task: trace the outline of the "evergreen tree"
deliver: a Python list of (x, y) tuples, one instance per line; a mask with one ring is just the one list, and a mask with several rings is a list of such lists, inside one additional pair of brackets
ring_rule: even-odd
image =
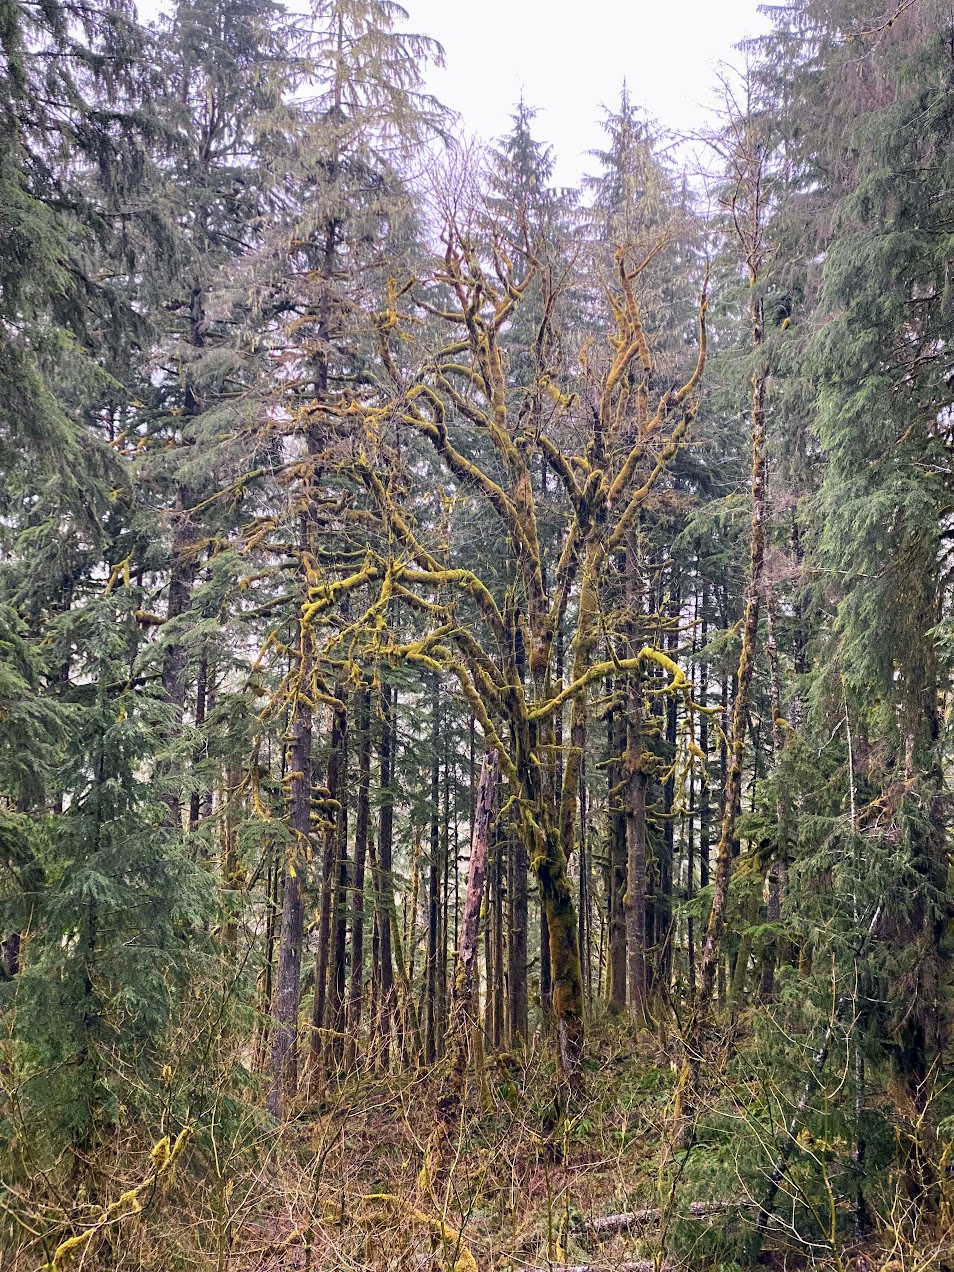
[[(293, 643), (298, 655), (286, 696), (294, 745), (290, 769), (288, 825), (297, 846), (286, 862), (270, 1062), (270, 1109), (277, 1114), (297, 1084), (297, 1035), (303, 929), (299, 852), (309, 852), (313, 778), (312, 703), (319, 697), (334, 704), (336, 727), (343, 740), (346, 717), (343, 688), (327, 682), (311, 628), (309, 595), (321, 583), (332, 535), (345, 528), (323, 483), (326, 467), (337, 465), (336, 451), (347, 433), (338, 424), (344, 393), (364, 379), (374, 295), (384, 294), (386, 279), (396, 269), (409, 210), (406, 189), (393, 160), (432, 134), (443, 123), (444, 111), (420, 89), (422, 59), (441, 55), (433, 41), (396, 30), (405, 12), (384, 0), (368, 5), (334, 0), (317, 7), (303, 43), (309, 97), (297, 118), (291, 215), (266, 242), (261, 262), (285, 273), (273, 275), (282, 295), (281, 358), (294, 369), (281, 386), (281, 398), (302, 449), (302, 467), (290, 509), (299, 573), (301, 610)], [(321, 1032), (327, 1022), (340, 1033), (346, 953), (339, 926), (331, 946), (335, 897), (341, 905), (346, 884), (346, 821), (336, 782), (346, 780), (346, 771), (335, 762), (335, 778), (327, 783), (331, 816), (323, 853), (310, 1056), (312, 1086), (319, 1082), (325, 1063)], [(346, 532), (343, 552), (359, 547)], [(388, 262), (382, 256), (383, 243), (390, 245)]]

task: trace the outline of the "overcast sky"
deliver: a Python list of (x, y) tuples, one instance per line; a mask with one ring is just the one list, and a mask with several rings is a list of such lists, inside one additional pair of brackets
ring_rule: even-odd
[(585, 152), (601, 146), (602, 105), (616, 106), (624, 78), (635, 103), (667, 130), (691, 131), (705, 125), (720, 62), (742, 63), (732, 45), (769, 29), (768, 20), (758, 13), (756, 0), (667, 0), (652, 5), (636, 0), (582, 0), (547, 5), (539, 0), (400, 0), (410, 17), (405, 29), (432, 36), (445, 47), (446, 67), (429, 74), (429, 88), (447, 105), (460, 112), (466, 130), (489, 140), (507, 131), (513, 107), (522, 94), (527, 104), (539, 111), (534, 128), (539, 139), (553, 144), (558, 161), (555, 183), (574, 185), (588, 165)]

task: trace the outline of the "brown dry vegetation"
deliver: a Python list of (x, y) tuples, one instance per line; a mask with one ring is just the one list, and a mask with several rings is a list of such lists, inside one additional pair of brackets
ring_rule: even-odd
[[(37, 1239), (6, 1255), (3, 1272), (30, 1272), (49, 1263), (58, 1270), (201, 1268), (202, 1272), (416, 1272), (449, 1270), (590, 1268), (596, 1270), (750, 1266), (750, 1255), (770, 1268), (853, 1267), (945, 1268), (954, 1254), (953, 1197), (945, 1184), (941, 1211), (919, 1217), (902, 1193), (880, 1199), (882, 1218), (862, 1242), (848, 1242), (836, 1232), (849, 1147), (800, 1135), (797, 1160), (756, 1257), (757, 1200), (751, 1186), (768, 1172), (751, 1171), (753, 1153), (770, 1151), (769, 1126), (753, 1114), (763, 1093), (758, 1080), (711, 1070), (696, 1148), (687, 1156), (668, 1146), (678, 1056), (617, 1020), (594, 1024), (583, 1093), (571, 1116), (556, 1124), (545, 1091), (552, 1090), (552, 1062), (536, 1044), (523, 1057), (499, 1053), (487, 1066), (483, 1091), (472, 1089), (458, 1118), (443, 1124), (439, 1108), (446, 1077), (442, 1070), (387, 1077), (356, 1071), (319, 1103), (297, 1103), (282, 1126), (244, 1123), (233, 1136), (194, 1136), (173, 1169), (155, 1180), (163, 1146), (115, 1142), (86, 1165), (103, 1192), (116, 1197), (108, 1224), (81, 1192), (68, 1201), (39, 1176), (17, 1194), (36, 1225)], [(949, 1149), (937, 1141), (922, 1144), (921, 1167), (944, 1175)], [(917, 1136), (916, 1117), (899, 1102), (889, 1111), (900, 1138)], [(833, 1208), (827, 1217), (817, 1198), (827, 1187)], [(758, 1055), (754, 1038), (743, 1052), (749, 1062)], [(139, 1186), (139, 1209), (128, 1190)], [(724, 1133), (734, 1119), (736, 1137)]]

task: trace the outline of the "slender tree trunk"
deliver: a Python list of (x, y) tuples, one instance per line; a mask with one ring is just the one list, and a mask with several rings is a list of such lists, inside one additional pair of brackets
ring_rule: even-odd
[(701, 1001), (711, 996), (724, 925), (732, 858), (736, 841), (736, 823), (741, 806), (742, 784), (749, 697), (755, 662), (755, 653), (761, 602), (762, 571), (765, 546), (765, 513), (766, 479), (764, 393), (764, 375), (759, 374), (753, 380), (752, 437), (752, 505), (749, 572), (743, 621), (738, 677), (729, 742), (725, 798), (721, 831), (716, 853), (716, 866), (713, 898), (700, 965), (698, 989)]
[(226, 775), (227, 787), (225, 799), (225, 813), (221, 823), (222, 861), (222, 879), (225, 895), (227, 914), (223, 935), (224, 943), (233, 957), (237, 940), (237, 930), (233, 914), (233, 908), (241, 887), (238, 862), (238, 835), (236, 802), (241, 778), (237, 762), (231, 761)]
[[(741, 807), (743, 770), (750, 690), (753, 677), (760, 611), (764, 557), (767, 478), (765, 397), (768, 368), (763, 362), (753, 371), (751, 409), (751, 507), (749, 562), (736, 689), (728, 748), (722, 824), (716, 854), (713, 896), (699, 967), (696, 1002), (686, 1035), (685, 1056), (677, 1088), (675, 1108), (676, 1134), (682, 1144), (688, 1140), (697, 1087), (701, 1054), (707, 1031), (713, 991), (720, 960), (731, 872), (736, 842), (736, 823)], [(757, 269), (750, 254), (750, 289), (753, 349), (758, 353), (764, 341), (762, 298), (756, 293)]]
[(341, 745), (341, 756), (337, 775), (337, 789), (334, 794), (337, 803), (335, 843), (336, 847), (333, 957), (329, 986), (328, 1023), (332, 1030), (329, 1049), (333, 1067), (340, 1068), (344, 1057), (344, 1036), (346, 1021), (347, 947), (347, 927), (350, 885), (350, 863), (348, 855), (349, 795), (348, 773), (349, 759), (347, 720), (346, 714)]
[[(541, 961), (541, 1006), (544, 1030), (549, 1030), (553, 1013), (553, 978), (551, 958), (551, 946), (546, 902), (541, 885), (539, 889)], [(563, 786), (564, 766), (564, 715), (562, 707), (554, 714), (553, 727), (554, 765), (554, 792), (560, 792)], [(555, 636), (555, 671), (557, 686), (562, 685), (564, 674), (565, 646), (563, 627), (559, 624)]]
[(454, 846), (453, 857), (448, 860), (453, 863), (454, 904), (453, 909), (454, 915), (452, 948), (456, 950), (459, 944), (460, 924), (460, 869), (462, 862), (462, 857), (460, 845), (460, 811), (455, 788), (454, 811), (452, 821)]
[(301, 692), (296, 696), (292, 711), (291, 771), (287, 776), (290, 793), (289, 828), (291, 839), (284, 867), (278, 963), (269, 1064), (270, 1086), (267, 1102), (268, 1111), (275, 1117), (283, 1117), (287, 1099), (295, 1095), (298, 1078), (298, 1023), (304, 920), (301, 880), (309, 853), (311, 825), (311, 781), (312, 711), (308, 694), (311, 665), (308, 630), (302, 626), (300, 633)]
[(519, 1049), (526, 1045), (528, 1038), (528, 999), (527, 976), (528, 943), (527, 939), (528, 911), (528, 866), (526, 848), (518, 834), (509, 836), (509, 877), (510, 923), (508, 937), (509, 1038), (510, 1046)]
[(331, 806), (325, 814), (322, 866), (322, 884), (314, 975), (315, 979), (313, 1004), (311, 1017), (310, 1066), (312, 1094), (318, 1090), (323, 1080), (323, 1032), (327, 1018), (328, 974), (331, 955), (331, 937), (337, 889), (337, 874), (338, 838), (340, 822), (339, 811), (333, 803), (343, 792), (342, 771), (345, 754), (346, 716), (344, 706), (333, 708), (326, 788)]
[(497, 754), (489, 750), (483, 759), (474, 816), (467, 888), (462, 919), (450, 1015), (449, 1031), (453, 1098), (458, 1103), (463, 1093), (467, 1068), (475, 1033), (479, 1028), (474, 1002), (479, 946), (478, 935), (497, 778)]
[(430, 776), (430, 825), (427, 898), (427, 935), (425, 973), (425, 1063), (433, 1064), (437, 1057), (437, 976), (439, 929), (440, 873), (440, 710), (439, 683), (435, 675), (432, 685), (431, 767)]
[[(668, 769), (663, 788), (663, 809), (664, 813), (659, 885), (660, 903), (657, 907), (656, 961), (652, 976), (653, 984), (667, 994), (672, 976), (673, 901), (675, 870), (675, 766), (678, 720), (676, 695), (670, 694), (665, 697), (664, 708), (666, 751), (668, 759)], [(669, 624), (664, 643), (672, 658), (676, 660), (680, 642), (681, 596), (678, 587), (674, 587), (668, 615)]]
[[(209, 662), (207, 652), (203, 650), (199, 663), (197, 675), (195, 707), (195, 725), (197, 730), (202, 729), (206, 721), (209, 675)], [(201, 810), (201, 793), (197, 786), (190, 795), (189, 825), (190, 834), (198, 829)]]
[[(794, 600), (795, 622), (792, 644), (793, 671), (795, 675), (797, 687), (789, 708), (790, 722), (796, 733), (803, 725), (803, 708), (800, 679), (806, 672), (806, 606), (804, 586), (798, 586)], [(804, 561), (804, 556), (798, 520), (797, 506), (792, 509), (790, 533), (790, 544), (792, 560), (800, 572)]]
[(552, 1014), (552, 977), (549, 932), (546, 909), (542, 894), (538, 889), (540, 957), (540, 986), (541, 1022), (545, 1033), (549, 1030)]
[(360, 1035), (362, 1018), (364, 974), (365, 872), (369, 838), (370, 772), (371, 764), (371, 690), (363, 685), (358, 693), (357, 729), (358, 772), (352, 905), (351, 974), (348, 998), (348, 1048), (347, 1067), (352, 1069), (360, 1052)]
[[(708, 772), (709, 750), (709, 717), (704, 709), (699, 716), (699, 747), (703, 757), (703, 770), (700, 775), (698, 810), (699, 820), (699, 866), (700, 888), (708, 888), (710, 873), (710, 831), (711, 803)], [(699, 669), (698, 704), (703, 708), (708, 707), (708, 664), (703, 660)], [(703, 590), (701, 628), (701, 640), (704, 648), (707, 632), (706, 596)]]
[[(787, 886), (789, 846), (792, 836), (792, 808), (785, 774), (781, 767), (786, 741), (786, 732), (783, 722), (781, 687), (773, 605), (770, 598), (766, 602), (767, 648), (769, 662), (773, 744), (776, 785), (776, 816), (779, 847), (777, 857), (769, 866), (766, 881), (766, 916), (769, 923), (781, 922), (784, 893)], [(766, 943), (763, 954), (759, 995), (761, 1002), (772, 1002), (775, 994), (775, 973), (778, 962), (788, 956), (780, 937), (773, 936)]]
[(490, 931), (492, 946), (492, 979), (488, 984), (488, 1003), (491, 1011), (489, 1036), (494, 1047), (499, 1050), (502, 1046), (505, 1026), (504, 957), (504, 927), (503, 914), (504, 906), (505, 876), (503, 859), (506, 842), (502, 829), (498, 828), (492, 837), (491, 858), (491, 874), (492, 884), (489, 897)]
[(494, 904), (493, 895), (496, 889), (494, 865), (494, 833), (492, 830), (490, 845), (488, 850), (487, 879), (484, 904), (484, 977), (486, 990), (484, 1000), (483, 1034), (488, 1043), (493, 1047), (494, 1031), (494, 1016), (495, 1006), (493, 998), (494, 972)]
[(607, 764), (609, 815), (606, 884), (607, 906), (607, 922), (609, 938), (607, 998), (611, 1010), (621, 1012), (627, 1008), (627, 947), (628, 943), (626, 903), (627, 883), (627, 829), (626, 788), (624, 775), (626, 739), (626, 714), (624, 705), (628, 691), (625, 681), (617, 680), (614, 703), (607, 719), (607, 738), (609, 755)]
[[(728, 781), (729, 755), (728, 737), (731, 730), (731, 719), (734, 687), (737, 678), (726, 671), (721, 678), (720, 689), (720, 716), (721, 728), (718, 747), (719, 767), (719, 785), (720, 797), (718, 818), (720, 827), (725, 807), (725, 799)], [(723, 621), (723, 626), (728, 626), (727, 618)]]
[(852, 1032), (851, 1046), (853, 1051), (854, 1087), (854, 1138), (853, 1159), (855, 1171), (855, 1196), (853, 1212), (853, 1228), (856, 1242), (864, 1238), (870, 1226), (864, 1191), (864, 1172), (867, 1150), (864, 1134), (864, 1115), (866, 1099), (864, 1053), (860, 1047), (857, 1023)]
[(395, 1001), (394, 972), (392, 948), (392, 921), (396, 921), (392, 856), (393, 844), (394, 773), (397, 739), (397, 693), (384, 685), (380, 697), (380, 723), (378, 757), (380, 804), (377, 853), (378, 865), (375, 882), (376, 913), (380, 947), (379, 1063), (385, 1073), (389, 1068)]
[(581, 763), (581, 775), (579, 807), (578, 858), (578, 945), (580, 953), (584, 998), (592, 1002), (591, 970), (589, 937), (590, 901), (589, 872), (588, 803), (586, 780), (586, 765), (585, 757)]
[(266, 921), (259, 1006), (262, 1024), (256, 1047), (255, 1068), (257, 1072), (264, 1072), (267, 1060), (271, 1021), (276, 937), (281, 905), (281, 888), (282, 872), (274, 846), (270, 845), (268, 849), (268, 864), (266, 870)]
[[(696, 974), (696, 956), (695, 923), (690, 904), (695, 895), (697, 814), (699, 781), (704, 779), (704, 774), (697, 776), (696, 767), (690, 762), (688, 778), (688, 814), (686, 822), (686, 881), (685, 898), (687, 903), (686, 934), (687, 989), (690, 1003), (694, 1001)], [(694, 700), (699, 703), (698, 679), (700, 646), (704, 644), (704, 637), (699, 633), (704, 601), (704, 591), (699, 582), (699, 557), (696, 553), (696, 585), (694, 591), (694, 609), (692, 627), (691, 651), (693, 692)], [(688, 723), (694, 732), (696, 720), (694, 716)]]
[[(182, 484), (177, 491), (172, 533), (172, 548), (166, 616), (167, 624), (176, 621), (188, 610), (195, 573), (195, 563), (192, 549), (194, 537), (190, 514), (193, 502), (192, 491)], [(187, 648), (180, 638), (168, 641), (162, 671), (162, 685), (166, 698), (173, 708), (173, 727), (176, 734), (180, 733), (184, 718), (186, 688)], [(162, 795), (167, 812), (167, 822), (181, 832), (182, 828), (182, 801), (179, 787), (182, 765), (181, 758), (167, 762), (165, 775), (172, 785)]]
[[(646, 917), (648, 896), (646, 796), (648, 780), (645, 765), (643, 730), (643, 700), (641, 679), (627, 679), (625, 686), (625, 720), (620, 742), (624, 747), (622, 772), (625, 819), (626, 869), (625, 911), (627, 974), (627, 1000), (631, 1016), (638, 1021), (645, 1019), (648, 986)], [(638, 630), (640, 603), (637, 546), (631, 535), (627, 543), (624, 563), (626, 607), (627, 653), (634, 657), (639, 645)]]
[(639, 688), (629, 693), (630, 701), (626, 722), (625, 789), (627, 868), (627, 881), (625, 902), (628, 1003), (630, 1012), (634, 1019), (641, 1020), (645, 1018), (647, 989), (646, 943), (647, 858), (646, 849), (646, 775), (643, 770), (643, 741), (640, 717)]
[[(696, 868), (695, 851), (696, 819), (696, 776), (694, 771), (690, 771), (688, 781), (689, 785), (686, 830), (686, 882), (685, 897), (687, 904), (691, 902), (695, 894), (695, 872)], [(689, 914), (686, 921), (686, 950), (688, 990), (690, 1001), (694, 998), (696, 963), (694, 918)]]
[[(396, 987), (399, 991), (396, 1016), (399, 1026), (399, 1038), (402, 1058), (406, 1066), (419, 1061), (423, 1054), (423, 1040), (418, 1009), (413, 987), (413, 959), (409, 962), (405, 961), (401, 929), (396, 908), (392, 908), (391, 917), (392, 931), (391, 935)], [(416, 842), (413, 849), (412, 868), (412, 895), (415, 912), (418, 896), (418, 870), (420, 845)], [(416, 940), (416, 923), (412, 921), (408, 929), (411, 939)]]
[(440, 848), (440, 880), (441, 892), (438, 918), (439, 922), (436, 979), (437, 983), (436, 1044), (438, 1059), (445, 1053), (449, 1005), (448, 990), (448, 939), (450, 920), (449, 874), (450, 870), (450, 781), (449, 772), (450, 730), (448, 721), (445, 726), (442, 750), (442, 802)]
[[(378, 916), (375, 908), (372, 919), (371, 942), (371, 975), (368, 1008), (369, 1036), (367, 1060), (370, 1068), (375, 1072), (379, 1066), (380, 1036), (380, 934)], [(377, 855), (374, 838), (370, 836), (368, 844), (368, 855), (373, 879), (378, 873)]]

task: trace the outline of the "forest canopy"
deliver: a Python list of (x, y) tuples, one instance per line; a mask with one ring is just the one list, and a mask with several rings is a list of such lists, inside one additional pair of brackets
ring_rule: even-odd
[(526, 101), (494, 144), (478, 147), (425, 85), (443, 50), (389, 0), (320, 0), (293, 12), (270, 0), (183, 0), (148, 22), (128, 3), (8, 2), (0, 23), (0, 1259), (3, 1270), (604, 1269), (799, 1267), (917, 1272), (954, 1267), (950, 794), (954, 444), (954, 25), (938, 0), (799, 0), (769, 8), (771, 32), (744, 45), (692, 171), (624, 84), (579, 188), (561, 188)]

